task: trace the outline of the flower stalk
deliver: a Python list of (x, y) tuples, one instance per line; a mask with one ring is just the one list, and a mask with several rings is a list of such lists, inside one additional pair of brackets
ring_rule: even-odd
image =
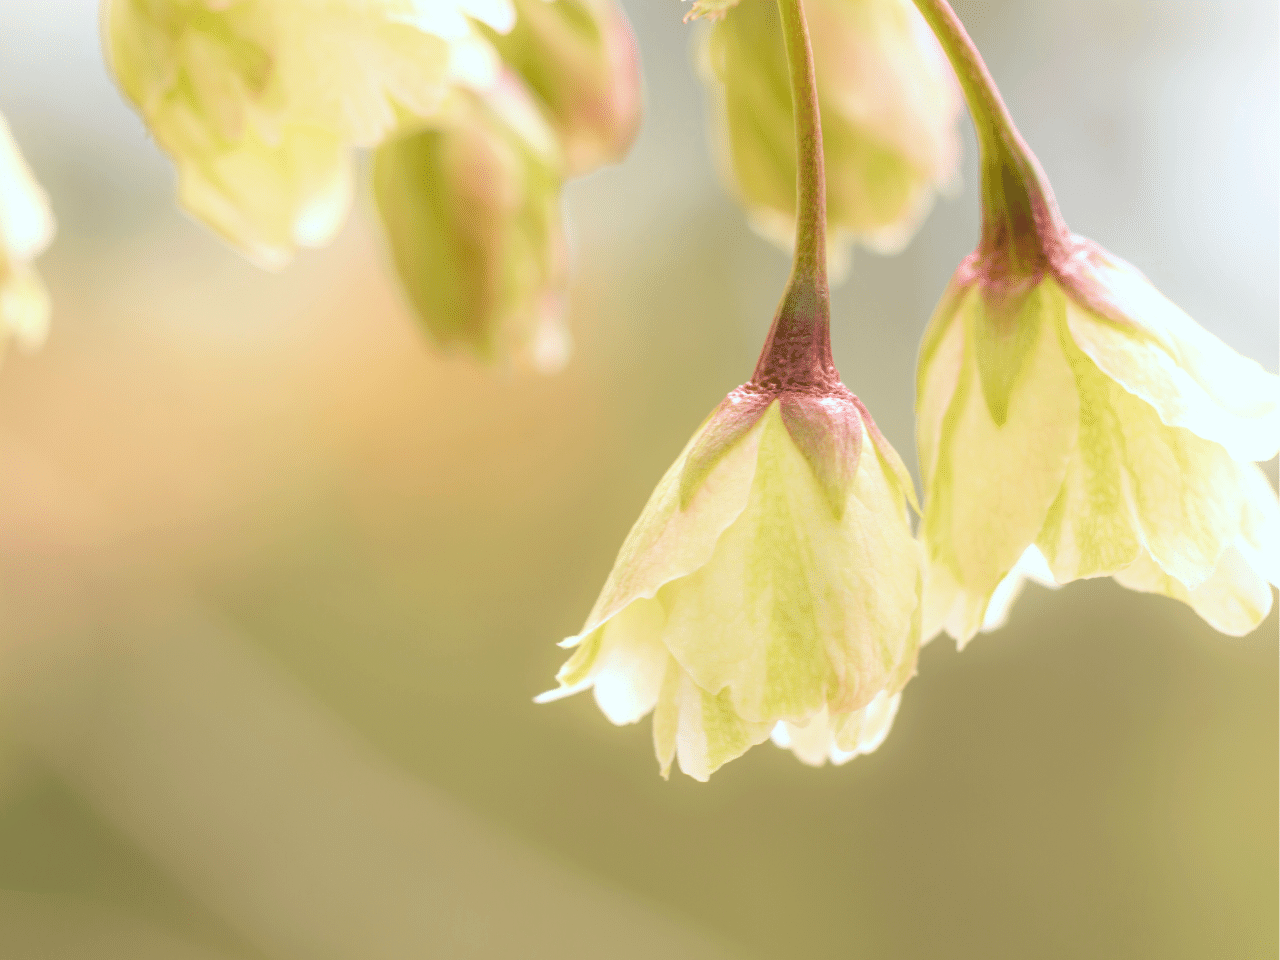
[(1074, 250), (1070, 235), (1041, 165), (1020, 134), (978, 50), (947, 0), (915, 0), (916, 6), (933, 31), (953, 67), (967, 103), (977, 135), (982, 161), (982, 236), (975, 265), (991, 287), (1018, 287), (1028, 280), (1036, 281), (1048, 269), (1062, 269)]
[(829, 293), (826, 265), (826, 191), (820, 110), (812, 50), (802, 0), (777, 0), (790, 71), (797, 152), (797, 217), (794, 255), (791, 273), (751, 382), (769, 390), (823, 391), (839, 381), (831, 355)]

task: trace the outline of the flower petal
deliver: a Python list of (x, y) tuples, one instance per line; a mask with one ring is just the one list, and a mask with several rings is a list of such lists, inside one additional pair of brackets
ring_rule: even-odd
[[(928, 489), (923, 529), (931, 561), (950, 567), (949, 575), (963, 593), (959, 609), (937, 596), (930, 604), (930, 623), (945, 609), (944, 619), (961, 631), (956, 640), (965, 642), (980, 626), (987, 599), (1037, 536), (1061, 487), (1078, 434), (1079, 401), (1074, 378), (1057, 335), (1065, 298), (1052, 280), (1043, 282), (1042, 311), (1024, 313), (1019, 322), (1036, 326), (1018, 375), (1010, 383), (1007, 421), (997, 427), (980, 386), (973, 341), (976, 312), (985, 309), (979, 290), (970, 294), (961, 308), (968, 335), (959, 383), (943, 419), (936, 464)], [(931, 590), (939, 591), (947, 579), (930, 570)]]
[(809, 464), (837, 519), (841, 518), (855, 476), (860, 455), (864, 428), (858, 411), (851, 398), (835, 394), (816, 397), (802, 394), (785, 395), (780, 402), (781, 417), (792, 440)]
[(858, 397), (852, 395), (852, 403), (859, 412), (867, 434), (881, 462), (881, 466), (887, 477), (896, 483), (899, 492), (916, 513), (920, 514), (920, 507), (911, 475), (897, 451), (879, 429), (867, 408)]
[(668, 656), (653, 719), (652, 730), (655, 752), (659, 763), (661, 776), (667, 780), (676, 752), (679, 727), (681, 685), (684, 672), (673, 658)]
[(1241, 467), (1220, 444), (1205, 440), (1185, 428), (1165, 426), (1151, 406), (1117, 386), (1112, 387), (1112, 403), (1119, 426), (1130, 492), (1146, 548), (1160, 568), (1192, 589), (1212, 575), (1226, 547), (1240, 535), (1246, 510)]
[(682, 509), (687, 507), (696, 492), (716, 465), (758, 422), (770, 404), (776, 401), (775, 395), (756, 388), (752, 383), (734, 388), (716, 408), (698, 432), (685, 456), (685, 462), (680, 474), (680, 503)]
[(1225, 551), (1210, 577), (1191, 590), (1168, 574), (1145, 552), (1130, 566), (1115, 574), (1116, 581), (1130, 589), (1161, 594), (1187, 603), (1216, 630), (1234, 636), (1243, 636), (1257, 627), (1269, 612), (1272, 602), (1270, 586), (1234, 545)]
[(981, 632), (991, 632), (1003, 626), (1006, 622), (1013, 603), (1021, 593), (1026, 581), (1031, 580), (1054, 590), (1060, 585), (1049, 568), (1046, 559), (1036, 545), (1028, 547), (1012, 570), (1003, 579), (992, 594), (982, 619)]
[(339, 138), (319, 128), (289, 127), (277, 145), (269, 145), (255, 135), (247, 136), (237, 147), (191, 161), (179, 157), (179, 200), (186, 210), (216, 230), (260, 265), (270, 269), (280, 268), (288, 260), (296, 246), (319, 246), (331, 239), (344, 220), (352, 197), (352, 171), (347, 149)]
[(21, 155), (4, 118), (0, 116), (0, 347), (12, 335), (24, 349), (33, 349), (42, 343), (47, 331), (50, 306), (48, 294), (40, 278), (29, 262), (46, 248), (52, 239), (55, 228), (47, 197)]
[(403, 4), (381, 0), (339, 0), (321, 5), (304, 2), (276, 3), (277, 43), (273, 51), (290, 121), (321, 126), (343, 135), (356, 146), (374, 146), (398, 124), (398, 111), (401, 107), (418, 116), (430, 115), (440, 103), (450, 59), (450, 42), (420, 28)]
[(651, 600), (642, 600), (629, 605), (622, 613), (600, 628), (605, 636), (594, 679), (594, 694), (598, 705), (607, 718), (616, 725), (634, 723), (654, 709), (670, 657), (661, 640), (663, 614), (660, 604)]
[(918, 603), (919, 552), (908, 527), (902, 497), (876, 457), (861, 457), (843, 517), (836, 520), (810, 467), (790, 437), (774, 406), (764, 416), (756, 475), (745, 510), (724, 533), (709, 562), (690, 576), (670, 583), (658, 596), (667, 612), (666, 645), (703, 690), (720, 691), (729, 686), (737, 713), (751, 720), (772, 723), (783, 718), (802, 723), (829, 703), (846, 710), (859, 708), (914, 664), (917, 634), (911, 622)]
[(1059, 584), (1081, 578), (1108, 575), (1132, 563), (1142, 549), (1137, 515), (1130, 489), (1127, 449), (1119, 415), (1112, 402), (1119, 389), (1074, 344), (1064, 330), (1065, 348), (1074, 373), (1079, 399), (1079, 424), (1077, 444), (1069, 462), (1061, 488), (1035, 541)]
[(37, 182), (19, 150), (6, 121), (0, 116), (0, 274), (6, 261), (23, 261), (32, 259), (45, 249), (52, 240), (55, 227), (47, 196)]
[(958, 647), (963, 647), (965, 641), (957, 638), (973, 636), (980, 629), (987, 600), (980, 597), (971, 597), (960, 585), (948, 564), (930, 558), (925, 564), (922, 598), (922, 645), (927, 643), (944, 630), (957, 641)]
[(744, 754), (749, 748), (768, 739), (771, 724), (746, 721), (735, 711), (727, 689), (713, 695), (700, 688), (686, 672), (681, 671), (677, 696), (679, 714), (676, 737), (678, 761), (682, 772), (704, 783), (710, 775), (726, 763)]
[(917, 416), (917, 443), (922, 481), (928, 491), (932, 483), (945, 415), (953, 400), (964, 364), (965, 325), (959, 310), (967, 291), (953, 279), (929, 322), (922, 340), (918, 364), (916, 412)]
[(719, 458), (685, 505), (681, 506), (680, 485), (687, 458), (700, 441), (702, 430), (694, 435), (658, 485), (623, 544), (613, 568), (582, 632), (587, 634), (623, 610), (636, 599), (653, 598), (665, 584), (693, 573), (709, 561), (720, 537), (745, 509), (756, 469), (757, 454), (764, 420), (760, 420)]
[(901, 699), (901, 694), (881, 691), (868, 705), (849, 713), (832, 715), (825, 709), (803, 725), (779, 721), (769, 735), (777, 747), (791, 750), (801, 762), (818, 768), (828, 762), (838, 765), (848, 762), (856, 756), (874, 751), (887, 736)]
[(770, 739), (780, 748), (790, 750), (804, 764), (815, 767), (821, 767), (828, 761), (833, 744), (833, 735), (827, 711), (825, 707), (805, 724), (796, 724), (783, 721), (779, 721), (770, 732)]
[(842, 717), (834, 717), (835, 741), (832, 746), (831, 758), (833, 763), (840, 764), (846, 762), (855, 756), (872, 752), (879, 747), (887, 736), (900, 705), (901, 692), (891, 693), (882, 690), (867, 706)]
[(1132, 325), (1127, 327), (1104, 318), (1072, 299), (1067, 310), (1068, 326), (1079, 347), (1109, 376), (1156, 409), (1164, 424), (1185, 428), (1201, 437), (1224, 445), (1237, 460), (1269, 460), (1280, 448), (1280, 379), (1224, 344), (1164, 297), (1134, 268), (1105, 253), (1102, 263), (1093, 268), (1106, 297)]
[(1242, 523), (1241, 537), (1236, 546), (1252, 567), (1271, 584), (1280, 586), (1280, 502), (1262, 470), (1253, 464), (1241, 465), (1241, 477), (1245, 514)]

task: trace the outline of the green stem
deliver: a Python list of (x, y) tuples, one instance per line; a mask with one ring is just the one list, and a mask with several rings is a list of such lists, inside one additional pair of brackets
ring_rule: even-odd
[(790, 72), (797, 153), (797, 220), (793, 273), (826, 282), (826, 196), (823, 146), (819, 102), (812, 50), (802, 0), (778, 0), (779, 9)]
[(1040, 164), (1020, 134), (978, 50), (947, 0), (914, 0), (948, 57), (963, 91), (974, 124), (982, 157), (983, 230), (979, 251), (1004, 280), (1036, 274), (1066, 250), (1070, 236)]
[(802, 0), (777, 0), (790, 73), (796, 145), (797, 180), (796, 233), (793, 263), (789, 281), (753, 377), (755, 383), (771, 389), (822, 389), (838, 381), (830, 351), (829, 290), (826, 268), (826, 193), (820, 109), (812, 51)]

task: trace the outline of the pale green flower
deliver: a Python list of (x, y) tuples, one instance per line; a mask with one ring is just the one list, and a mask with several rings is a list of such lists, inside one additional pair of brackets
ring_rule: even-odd
[(918, 387), (918, 442), (926, 493), (924, 535), (929, 559), (926, 578), (925, 637), (943, 628), (963, 644), (980, 628), (998, 625), (1023, 573), (1039, 568), (1039, 579), (1059, 583), (1108, 574), (1127, 587), (1180, 598), (1220, 631), (1240, 636), (1256, 627), (1271, 607), (1270, 583), (1280, 583), (1280, 511), (1275, 493), (1254, 462), (1272, 457), (1280, 446), (1280, 379), (1230, 349), (1158, 293), (1135, 269), (1081, 238), (1064, 235), (1047, 243), (1040, 273), (1021, 287), (990, 281), (990, 253), (978, 252), (962, 265), (930, 324), (921, 352)]
[[(822, 117), (832, 269), (841, 269), (853, 240), (885, 253), (904, 246), (931, 206), (936, 191), (954, 181), (958, 164), (960, 96), (953, 74), (935, 40), (909, 0), (806, 0)], [(789, 248), (795, 233), (795, 142), (787, 64), (775, 0), (743, 0), (707, 32), (703, 53), (703, 74), (711, 94), (721, 170), (748, 209), (753, 226), (765, 236)]]
[(351, 147), (373, 146), (395, 128), (403, 111), (423, 115), (434, 112), (452, 81), (488, 82), (496, 71), (496, 59), (465, 16), (481, 17), (498, 30), (509, 29), (513, 14), (508, 0), (104, 0), (104, 30), (108, 59), (115, 76), (157, 140), (178, 166), (180, 202), (190, 211), (263, 266), (284, 264), (297, 247), (327, 243), (343, 221), (352, 195)]
[(614, 0), (514, 0), (517, 16), (514, 27), (504, 35), (489, 30), (489, 38), (506, 63), (519, 74), (543, 105), (559, 138), (568, 176), (577, 176), (624, 158), (639, 130), (642, 103), (638, 51), (626, 16)]
[(441, 345), (462, 345), (486, 359), (513, 355), (546, 372), (559, 368), (568, 359), (569, 341), (563, 322), (568, 280), (568, 256), (560, 208), (561, 166), (554, 135), (522, 86), (511, 76), (480, 95), (459, 93), (431, 126), (408, 131), (385, 142), (375, 153), (373, 176), (374, 191), (396, 266), (409, 298), (424, 326)]
[(1019, 133), (971, 39), (946, 0), (916, 0), (958, 73), (974, 123), (982, 158), (982, 235), (976, 250), (962, 262), (927, 328), (920, 354), (917, 387), (917, 442), (926, 497), (922, 534), (927, 554), (923, 636), (945, 629), (962, 645), (980, 629), (997, 627), (1025, 577), (1052, 584), (1109, 575), (1125, 586), (1181, 599), (1221, 632), (1240, 635), (1255, 628), (1272, 606), (1270, 584), (1280, 583), (1280, 503), (1255, 461), (1272, 458), (1280, 447), (1280, 379), (1230, 349), (1163, 297), (1137, 270), (1067, 228), (1041, 166)]
[(920, 553), (910, 530), (905, 500), (914, 500), (910, 477), (859, 401), (839, 383), (808, 393), (762, 386), (754, 381), (732, 392), (699, 430), (659, 484), (626, 541), (583, 631), (561, 645), (577, 649), (557, 675), (561, 688), (538, 699), (546, 701), (591, 687), (603, 712), (615, 724), (633, 723), (652, 711), (654, 744), (664, 777), (677, 756), (682, 771), (699, 780), (771, 736), (807, 763), (840, 762), (875, 748), (887, 733), (901, 690), (914, 671), (918, 645)]
[(4, 118), (0, 116), (0, 347), (12, 336), (22, 348), (32, 349), (42, 343), (46, 334), (50, 309), (48, 293), (30, 262), (51, 243), (55, 227), (46, 195), (37, 183), (20, 153)]

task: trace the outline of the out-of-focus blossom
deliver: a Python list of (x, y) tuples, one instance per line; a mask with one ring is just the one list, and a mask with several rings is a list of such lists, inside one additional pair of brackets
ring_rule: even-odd
[(1271, 607), (1270, 583), (1280, 582), (1280, 511), (1275, 494), (1254, 461), (1271, 458), (1280, 446), (1280, 379), (1232, 351), (1157, 292), (1139, 272), (1090, 242), (1065, 232), (1054, 208), (1046, 210), (1016, 256), (1005, 241), (988, 242), (962, 264), (930, 325), (921, 351), (918, 388), (918, 442), (926, 491), (924, 534), (929, 556), (925, 612), (926, 638), (943, 627), (960, 642), (1001, 621), (1016, 584), (1001, 582), (1035, 568), (1056, 583), (1109, 574), (1125, 586), (1183, 599), (1220, 632), (1239, 635), (1254, 629)]
[(51, 243), (55, 227), (47, 199), (21, 155), (4, 119), (0, 116), (0, 347), (12, 336), (22, 348), (32, 349), (43, 342), (47, 329), (50, 307), (47, 291), (30, 262)]
[[(807, 0), (804, 7), (809, 24), (822, 116), (832, 267), (839, 270), (854, 239), (884, 253), (903, 247), (930, 208), (936, 191), (954, 181), (959, 155), (959, 91), (946, 58), (909, 0)], [(743, 200), (756, 230), (786, 247), (792, 244), (795, 230), (795, 153), (793, 115), (785, 52), (775, 0), (743, 0), (707, 32), (702, 68), (714, 105), (717, 145), (724, 175)]]
[(711, 21), (716, 21), (725, 17), (730, 10), (739, 4), (740, 0), (694, 0), (690, 9), (684, 18), (685, 22), (698, 19), (705, 19)]
[(639, 130), (642, 102), (638, 50), (625, 14), (613, 0), (515, 0), (516, 24), (505, 36), (490, 30), (490, 39), (501, 56), (522, 78), (544, 106), (560, 140), (568, 176), (580, 175), (607, 164), (619, 162), (626, 154)]
[(563, 323), (569, 262), (560, 209), (561, 162), (553, 132), (518, 81), (509, 75), (481, 96), (460, 92), (431, 125), (397, 135), (378, 148), (373, 166), (374, 192), (396, 266), (410, 300), (425, 327), (441, 345), (463, 345), (483, 358), (516, 356), (547, 372), (564, 365), (570, 344)]
[(496, 58), (469, 21), (468, 14), (501, 31), (511, 28), (513, 13), (509, 0), (104, 0), (104, 30), (108, 59), (119, 84), (141, 113), (151, 133), (178, 166), (179, 198), (185, 208), (265, 267), (278, 267), (299, 247), (327, 243), (344, 220), (352, 193), (351, 146), (374, 146), (398, 124), (402, 111), (425, 116), (436, 109), (451, 80), (487, 82), (497, 70)]
[(625, 542), (607, 582), (581, 633), (562, 643), (576, 650), (557, 675), (561, 687), (539, 698), (546, 701), (593, 687), (597, 703), (612, 722), (625, 725), (653, 711), (654, 747), (664, 776), (677, 756), (682, 770), (699, 781), (769, 736), (807, 763), (842, 762), (876, 747), (887, 733), (902, 689), (914, 671), (919, 641), (920, 552), (910, 529), (906, 501), (915, 501), (910, 476), (859, 400), (843, 386), (831, 365), (825, 320), (813, 343), (826, 355), (811, 365), (804, 334), (773, 332), (752, 380), (728, 395), (669, 468)]

